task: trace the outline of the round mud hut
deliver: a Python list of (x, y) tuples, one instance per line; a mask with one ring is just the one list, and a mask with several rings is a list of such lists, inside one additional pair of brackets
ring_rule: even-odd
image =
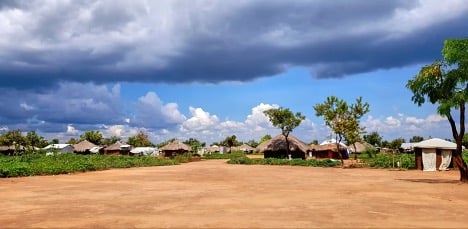
[[(265, 158), (289, 158), (287, 150), (287, 145), (285, 137), (283, 135), (279, 135), (271, 139), (262, 143), (256, 147), (256, 152), (263, 153)], [(291, 156), (291, 158), (298, 158), (305, 159), (308, 152), (310, 148), (307, 144), (301, 141), (295, 137), (291, 135), (288, 136), (289, 146), (289, 153)]]
[(174, 157), (174, 156), (190, 152), (192, 150), (191, 146), (188, 145), (180, 142), (177, 140), (175, 140), (170, 143), (160, 148), (161, 151), (165, 157)]

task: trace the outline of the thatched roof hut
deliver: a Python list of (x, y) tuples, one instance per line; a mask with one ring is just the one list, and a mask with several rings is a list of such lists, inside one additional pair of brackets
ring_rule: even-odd
[[(375, 147), (370, 144), (366, 142), (357, 142), (353, 144), (350, 144), (348, 147), (348, 149), (354, 153), (361, 153), (365, 151), (367, 150), (365, 149), (371, 149), (375, 150)], [(354, 147), (355, 144), (356, 150)]]
[(87, 140), (84, 140), (80, 142), (74, 145), (73, 144), (74, 152), (76, 153), (85, 154), (89, 154), (91, 149), (94, 147), (98, 147), (96, 145), (92, 143)]
[[(310, 147), (312, 151), (312, 156), (316, 158), (322, 158), (337, 159), (341, 158), (338, 152), (337, 145), (336, 143), (329, 143), (327, 144), (319, 145), (315, 145)], [(343, 156), (343, 160), (349, 157), (348, 153), (347, 152), (347, 148), (340, 144), (339, 146), (339, 150)]]
[[(285, 137), (281, 134), (269, 140), (262, 143), (256, 147), (256, 151), (264, 154), (264, 158), (288, 158), (287, 151), (287, 146)], [(310, 148), (307, 144), (301, 141), (295, 137), (291, 135), (288, 136), (290, 154), (292, 158), (300, 158), (305, 159), (306, 155)]]
[(131, 151), (131, 146), (127, 144), (122, 143), (119, 141), (118, 141), (113, 144), (108, 146), (104, 149), (104, 154), (114, 154), (129, 155), (130, 149)]
[(183, 154), (192, 151), (192, 147), (177, 140), (175, 140), (170, 143), (160, 148), (160, 149), (164, 154), (165, 157), (171, 157), (175, 156), (179, 154)]
[(243, 145), (235, 147), (233, 147), (232, 151), (239, 151), (251, 153), (252, 152), (256, 149), (250, 146), (251, 145), (244, 144)]

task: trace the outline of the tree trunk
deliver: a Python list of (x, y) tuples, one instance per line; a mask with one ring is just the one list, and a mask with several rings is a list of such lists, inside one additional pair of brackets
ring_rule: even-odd
[(449, 121), (451, 127), (452, 133), (457, 145), (457, 148), (454, 155), (453, 156), (453, 160), (454, 162), (457, 166), (460, 172), (460, 181), (464, 183), (468, 183), (468, 169), (467, 165), (463, 159), (462, 154), (463, 151), (462, 146), (463, 137), (465, 132), (465, 104), (461, 103), (459, 108), (460, 112), (460, 118), (459, 123), (460, 127), (460, 131), (458, 133), (455, 121), (450, 113), (446, 115)]
[(461, 141), (459, 143), (459, 139), (457, 139), (457, 148), (454, 155), (453, 156), (453, 160), (457, 166), (460, 172), (460, 181), (464, 183), (468, 183), (468, 169), (467, 165), (463, 159), (462, 156), (462, 150), (463, 152)]
[(289, 144), (288, 135), (283, 135), (285, 136), (286, 148), (288, 158), (289, 160), (289, 156), (291, 153), (290, 152), (290, 148)]
[(338, 137), (335, 138), (336, 142), (337, 150), (339, 151), (337, 151), (340, 158), (341, 164), (342, 164), (342, 168), (344, 168), (344, 163), (343, 156), (340, 150), (340, 143), (342, 139), (340, 135), (338, 140)]
[(357, 161), (357, 151), (356, 146), (354, 141), (353, 145), (354, 149), (354, 160)]

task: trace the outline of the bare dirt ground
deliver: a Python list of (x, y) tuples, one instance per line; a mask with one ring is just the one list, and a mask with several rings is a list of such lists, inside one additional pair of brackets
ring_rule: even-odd
[(0, 228), (302, 228), (339, 228), (468, 228), (468, 185), (459, 184), (457, 171), (439, 172), (405, 171), (394, 171), (379, 169), (355, 169), (244, 165), (229, 165), (223, 160), (209, 160), (173, 166), (121, 169), (64, 175), (0, 179)]

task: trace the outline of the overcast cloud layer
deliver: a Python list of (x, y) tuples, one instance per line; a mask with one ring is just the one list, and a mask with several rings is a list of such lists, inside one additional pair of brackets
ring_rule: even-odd
[[(227, 120), (199, 107), (180, 107), (175, 101), (162, 101), (156, 91), (145, 91), (137, 100), (124, 102), (120, 91), (122, 82), (161, 83), (218, 83), (234, 81), (248, 82), (263, 77), (272, 77), (293, 67), (303, 67), (309, 69), (311, 77), (322, 78), (351, 77), (355, 74), (402, 67), (429, 62), (440, 57), (440, 50), (445, 39), (452, 37), (463, 37), (467, 35), (468, 5), (465, 0), (390, 1), (348, 0), (336, 1), (315, 1), (251, 0), (247, 1), (147, 0), (98, 0), (92, 1), (12, 0), (0, 2), (0, 87), (2, 94), (0, 101), (5, 109), (0, 109), (0, 130), (19, 129), (26, 131), (36, 130), (52, 138), (68, 139), (88, 130), (99, 129), (108, 136), (129, 137), (141, 130), (149, 132), (153, 141), (165, 140), (174, 137), (185, 138), (198, 136), (205, 141), (218, 141), (231, 134), (236, 134), (245, 140), (258, 139), (266, 133), (280, 133), (268, 123), (262, 111), (280, 105), (263, 103), (253, 106), (249, 115), (242, 120)], [(363, 121), (369, 131), (376, 130), (394, 137), (403, 131), (408, 135), (447, 127), (441, 118), (432, 115), (422, 119), (402, 114), (368, 118)], [(298, 128), (297, 133), (314, 138), (327, 131), (323, 125), (307, 120)]]
[(468, 5), (464, 0), (435, 1), (327, 1), (180, 1), (110, 0), (88, 1), (25, 1), (2, 1), (0, 11), (0, 85), (17, 89), (51, 85), (62, 81), (91, 82), (101, 83), (122, 81), (141, 82), (201, 82), (244, 81), (279, 73), (291, 66), (304, 66), (309, 68), (313, 77), (339, 77), (381, 69), (394, 68), (435, 59), (445, 38), (464, 36), (468, 19)]

